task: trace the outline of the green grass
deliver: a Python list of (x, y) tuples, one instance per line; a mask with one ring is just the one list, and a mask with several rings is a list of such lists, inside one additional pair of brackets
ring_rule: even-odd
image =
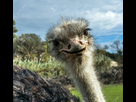
[(77, 90), (79, 89), (74, 88), (76, 89), (71, 89), (70, 91), (73, 95), (77, 97), (82, 101), (82, 97), (79, 91)]
[(108, 102), (123, 102), (123, 85), (105, 85), (103, 88), (103, 92), (105, 97), (107, 101)]
[[(102, 89), (103, 92), (106, 100), (106, 102), (123, 102), (123, 85), (104, 85)], [(82, 102), (82, 98), (80, 92), (75, 88), (76, 89), (72, 89), (70, 90), (72, 94), (76, 96), (77, 97), (79, 97)]]

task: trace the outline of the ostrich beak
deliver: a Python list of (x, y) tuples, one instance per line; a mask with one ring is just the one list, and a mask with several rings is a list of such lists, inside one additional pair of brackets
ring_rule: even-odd
[(86, 42), (78, 40), (79, 39), (73, 39), (71, 40), (70, 41), (70, 42), (67, 47), (67, 48), (59, 50), (61, 51), (59, 52), (64, 52), (66, 54), (79, 54), (83, 53), (84, 50), (86, 50)]

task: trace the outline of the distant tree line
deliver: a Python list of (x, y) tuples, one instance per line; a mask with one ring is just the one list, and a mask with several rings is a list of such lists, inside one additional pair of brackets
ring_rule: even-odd
[[(118, 40), (114, 41), (111, 45), (108, 45), (110, 46), (106, 45), (103, 47), (99, 44), (95, 45), (95, 55), (104, 55), (108, 57), (117, 62), (119, 63), (117, 64), (123, 65), (123, 42), (121, 42)], [(109, 48), (115, 52), (116, 53), (111, 53), (105, 50), (109, 49)]]

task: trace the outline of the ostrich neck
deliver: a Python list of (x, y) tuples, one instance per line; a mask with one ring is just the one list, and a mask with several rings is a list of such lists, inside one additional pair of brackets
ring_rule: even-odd
[(91, 56), (90, 58), (88, 57), (83, 59), (83, 57), (78, 59), (77, 59), (74, 61), (71, 60), (73, 64), (69, 65), (71, 64), (69, 63), (66, 64), (66, 68), (70, 75), (80, 92), (82, 96), (84, 101), (82, 102), (106, 102), (102, 93), (101, 88), (96, 76), (93, 66), (92, 62), (93, 63)]

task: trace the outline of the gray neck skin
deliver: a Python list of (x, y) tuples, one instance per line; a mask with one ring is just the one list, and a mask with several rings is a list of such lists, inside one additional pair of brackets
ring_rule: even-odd
[[(66, 69), (69, 73), (69, 74), (73, 80), (80, 92), (84, 101), (82, 102), (106, 102), (102, 93), (101, 88), (96, 76), (92, 63), (93, 63), (92, 59), (93, 61), (92, 57), (83, 57), (81, 58), (80, 58), (74, 61), (73, 59), (73, 61), (71, 60), (72, 61), (69, 60), (70, 63), (66, 63), (65, 65)], [(74, 64), (69, 64), (72, 63)]]

